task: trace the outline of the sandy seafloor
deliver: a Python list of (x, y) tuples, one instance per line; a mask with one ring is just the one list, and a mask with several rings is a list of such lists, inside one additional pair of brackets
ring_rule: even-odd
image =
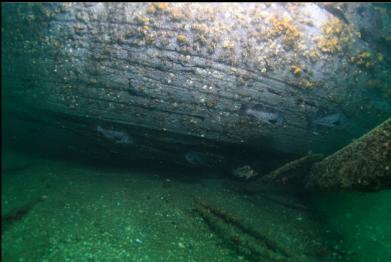
[(14, 210), (43, 196), (45, 200), (35, 204), (27, 214), (7, 227), (2, 233), (2, 261), (252, 261), (244, 254), (239, 252), (216, 234), (194, 210), (195, 200), (206, 201), (225, 210), (300, 257), (300, 261), (390, 261), (391, 255), (391, 191), (371, 193), (327, 193), (299, 198), (289, 195), (276, 193), (248, 194), (239, 193), (232, 189), (241, 185), (240, 181), (228, 179), (229, 175), (203, 171), (188, 173), (184, 171), (173, 172), (97, 166), (50, 158), (44, 155), (34, 156), (2, 149), (2, 218)]

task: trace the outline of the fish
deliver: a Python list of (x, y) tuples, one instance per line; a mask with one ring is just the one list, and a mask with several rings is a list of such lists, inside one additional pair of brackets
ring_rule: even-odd
[(240, 167), (233, 170), (232, 172), (233, 176), (237, 177), (238, 178), (245, 178), (247, 180), (258, 175), (258, 173), (252, 169), (249, 165), (245, 165), (245, 166)]
[(125, 144), (133, 144), (133, 140), (131, 139), (127, 133), (120, 131), (113, 130), (109, 129), (106, 129), (98, 125), (96, 129), (98, 133), (102, 135), (106, 138), (115, 141), (116, 143)]
[(203, 167), (208, 166), (208, 164), (207, 162), (202, 156), (199, 152), (192, 151), (188, 151), (184, 156), (187, 161), (188, 162), (192, 165), (194, 166), (198, 166)]
[(17, 222), (21, 220), (29, 213), (30, 213), (33, 208), (39, 203), (47, 199), (47, 195), (43, 195), (36, 199), (27, 203), (27, 204), (21, 206), (12, 210), (7, 214), (3, 216), (2, 217), (2, 234)]
[(314, 120), (313, 123), (314, 124), (320, 126), (330, 127), (330, 128), (343, 126), (344, 125), (346, 124), (348, 120), (346, 116), (343, 114), (339, 112), (335, 113), (334, 113), (326, 115)]
[(267, 108), (261, 105), (256, 105), (252, 107), (242, 106), (241, 110), (241, 114), (248, 115), (252, 117), (261, 122), (279, 126), (283, 124), (284, 120), (281, 114), (267, 109)]

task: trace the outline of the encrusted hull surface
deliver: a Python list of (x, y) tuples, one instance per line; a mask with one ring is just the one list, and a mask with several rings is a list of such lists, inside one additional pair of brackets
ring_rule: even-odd
[[(85, 137), (97, 144), (114, 148), (123, 155), (127, 152), (194, 166), (221, 166), (234, 156), (240, 155), (242, 162), (266, 159), (272, 154), (302, 155), (309, 151), (330, 152), (384, 120), (391, 113), (390, 92), (385, 89), (391, 79), (384, 68), (389, 63), (375, 32), (357, 22), (359, 4), (344, 6), (345, 16), (326, 5), (249, 3), (245, 4), (153, 3), (87, 3), (83, 4), (65, 3), (61, 4), (39, 4), (7, 5), (1, 11), (13, 14), (2, 17), (3, 27), (16, 30), (2, 30), (2, 57), (8, 66), (2, 69), (3, 95), (15, 102), (8, 103), (7, 109), (15, 114), (71, 131)], [(365, 10), (372, 13), (375, 22), (382, 18), (369, 4)], [(372, 32), (365, 38), (361, 36), (362, 32)]]

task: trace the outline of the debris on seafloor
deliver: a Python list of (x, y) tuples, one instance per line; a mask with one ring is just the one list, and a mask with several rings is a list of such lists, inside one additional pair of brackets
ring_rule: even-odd
[(257, 192), (266, 184), (273, 182), (281, 184), (292, 184), (294, 183), (303, 185), (308, 189), (351, 189), (372, 191), (391, 186), (391, 119), (385, 120), (385, 122), (363, 136), (344, 147), (335, 153), (325, 158), (320, 154), (310, 154), (301, 158), (288, 163), (246, 186), (244, 191), (251, 192)]
[(195, 210), (199, 213), (214, 232), (234, 249), (239, 253), (255, 261), (300, 261), (300, 256), (285, 248), (284, 246), (269, 238), (265, 235), (248, 225), (243, 221), (224, 210), (204, 201), (200, 201), (196, 203)]
[(2, 227), (2, 234), (11, 226), (22, 219), (39, 203), (47, 199), (47, 195), (44, 195), (24, 205), (12, 210), (7, 214), (3, 216), (2, 217), (2, 223), (1, 221)]
[(295, 160), (294, 160), (271, 172), (266, 175), (262, 176), (247, 184), (241, 187), (240, 191), (248, 194), (251, 193), (262, 193), (265, 185), (272, 184), (274, 185), (279, 184), (283, 185), (288, 184), (294, 184), (292, 183), (300, 184), (302, 179), (307, 175), (313, 163), (317, 162), (323, 159), (325, 157), (321, 154), (315, 154), (311, 153), (303, 157)]
[(261, 177), (260, 179), (262, 183), (275, 182), (284, 184), (291, 181), (301, 177), (306, 174), (307, 174), (311, 167), (315, 162), (321, 161), (325, 156), (321, 154), (315, 154), (311, 153), (303, 157), (292, 161), (288, 163), (266, 175)]
[(232, 172), (233, 176), (237, 177), (238, 178), (245, 178), (246, 180), (257, 176), (258, 174), (257, 172), (252, 169), (249, 165), (245, 165), (245, 166), (240, 167), (233, 170)]
[[(270, 202), (272, 204), (278, 205), (285, 208), (306, 212), (310, 210), (310, 208), (298, 201), (296, 201), (295, 196), (286, 194), (287, 195), (281, 194), (276, 194), (275, 192), (273, 197), (269, 196), (274, 192), (258, 190), (256, 191), (247, 191), (246, 188), (242, 189), (237, 188), (236, 190), (234, 187), (233, 191), (244, 194), (249, 195), (249, 194), (257, 197), (262, 199), (262, 200), (266, 202)], [(253, 198), (245, 198), (248, 200), (252, 201), (254, 201), (249, 199), (255, 199)]]
[(380, 125), (368, 133), (331, 155), (319, 162), (313, 165), (306, 179), (305, 185), (308, 189), (320, 188), (325, 189), (345, 189), (376, 190), (391, 186), (391, 118)]

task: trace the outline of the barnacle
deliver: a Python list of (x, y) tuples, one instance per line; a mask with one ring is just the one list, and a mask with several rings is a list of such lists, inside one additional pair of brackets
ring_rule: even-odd
[(225, 40), (223, 43), (223, 48), (226, 49), (233, 49), (234, 47), (234, 43), (233, 41)]
[(383, 54), (379, 53), (377, 53), (377, 59), (380, 63), (381, 62), (385, 59), (384, 58)]
[(158, 10), (163, 11), (161, 10), (166, 10), (168, 8), (168, 4), (163, 2), (156, 2), (158, 3), (154, 3), (155, 8)]
[(186, 36), (181, 34), (182, 35), (178, 35), (177, 38), (177, 42), (181, 45), (183, 45), (187, 43), (187, 39)]
[(74, 29), (76, 33), (81, 33), (85, 28), (85, 26), (84, 26), (80, 23), (79, 22), (74, 25)]
[(146, 17), (138, 16), (136, 17), (135, 18), (135, 23), (138, 25), (145, 25), (149, 24), (150, 20), (150, 18)]
[(294, 76), (299, 77), (301, 75), (302, 71), (302, 70), (299, 66), (295, 65), (294, 65), (292, 66), (291, 67), (291, 72), (292, 72)]

